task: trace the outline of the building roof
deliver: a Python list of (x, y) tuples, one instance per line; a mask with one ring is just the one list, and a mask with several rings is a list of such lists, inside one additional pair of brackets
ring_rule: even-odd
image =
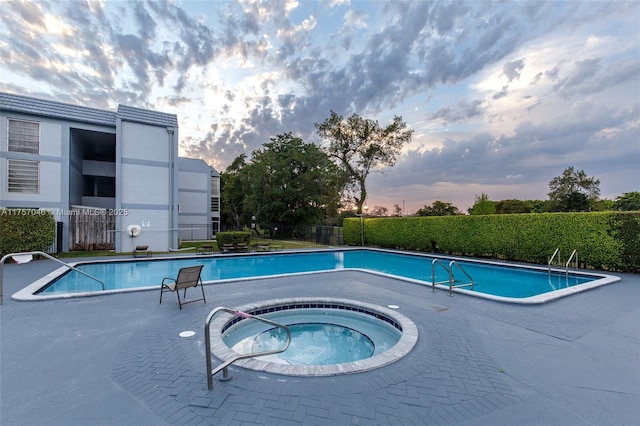
[(115, 127), (116, 121), (116, 115), (110, 111), (47, 100), (31, 97), (0, 92), (0, 109), (13, 111), (36, 115), (51, 117), (111, 126)]
[(118, 105), (117, 116), (125, 121), (136, 122), (145, 124), (149, 124), (161, 126), (177, 127), (178, 125), (177, 115), (127, 106), (123, 105)]
[(207, 164), (204, 160), (200, 159), (191, 158), (183, 157), (178, 157), (178, 167), (179, 171), (192, 172), (197, 172), (210, 171), (213, 176), (219, 177), (219, 173), (211, 166)]
[(117, 118), (126, 121), (159, 126), (172, 127), (178, 127), (177, 115), (122, 105), (118, 105), (117, 112), (47, 100), (26, 96), (0, 92), (0, 109), (68, 120), (112, 126), (115, 127)]

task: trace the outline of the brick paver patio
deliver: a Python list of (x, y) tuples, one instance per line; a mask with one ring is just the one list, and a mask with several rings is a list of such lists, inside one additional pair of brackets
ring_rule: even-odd
[[(204, 286), (208, 304), (196, 303), (179, 308), (171, 297), (158, 304), (159, 292), (151, 291), (37, 302), (16, 302), (9, 295), (56, 267), (42, 260), (26, 267), (6, 264), (4, 274), (5, 299), (1, 309), (0, 359), (1, 363), (0, 425), (315, 425), (612, 425), (637, 424), (640, 414), (640, 277), (624, 273), (620, 282), (543, 305), (517, 306), (457, 295), (450, 297), (445, 292), (361, 272), (349, 271)], [(340, 297), (385, 306), (393, 304), (419, 327), (419, 340), (413, 352), (395, 363), (369, 372), (339, 376), (310, 378), (281, 376), (232, 366), (232, 381), (216, 381), (212, 392), (206, 388), (203, 327), (208, 312), (217, 306), (234, 307), (263, 300), (300, 296)], [(195, 330), (194, 337), (179, 338), (180, 331)]]

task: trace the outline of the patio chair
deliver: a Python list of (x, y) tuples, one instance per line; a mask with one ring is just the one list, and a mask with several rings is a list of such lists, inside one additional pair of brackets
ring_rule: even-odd
[[(177, 278), (163, 278), (161, 288), (160, 303), (162, 303), (162, 296), (164, 292), (176, 292), (180, 308), (181, 309), (183, 304), (186, 304), (202, 300), (206, 304), (205, 296), (201, 278), (201, 271), (204, 265), (198, 265), (196, 266), (184, 267), (179, 270)], [(199, 283), (200, 285), (202, 293), (202, 298), (188, 301), (181, 300), (179, 293), (180, 289), (184, 289), (183, 296), (184, 300), (186, 297), (186, 290), (190, 287), (197, 287)]]

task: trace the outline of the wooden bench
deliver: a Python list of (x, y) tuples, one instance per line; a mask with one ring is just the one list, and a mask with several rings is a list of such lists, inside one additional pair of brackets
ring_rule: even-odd
[(220, 250), (223, 252), (233, 252), (234, 250), (234, 245), (232, 244), (223, 244), (220, 246)]
[(197, 250), (197, 254), (212, 254), (214, 250), (213, 246), (209, 244), (202, 244)]
[(244, 243), (238, 243), (236, 244), (223, 244), (219, 249), (223, 252), (235, 253), (240, 252), (248, 252), (249, 248), (248, 244)]
[(151, 257), (152, 255), (152, 251), (148, 250), (148, 246), (146, 245), (138, 245), (140, 246), (136, 246), (132, 253), (132, 254), (134, 258), (141, 257)]
[(245, 243), (239, 243), (235, 245), (235, 251), (238, 252), (248, 252), (249, 250), (249, 248), (247, 244)]

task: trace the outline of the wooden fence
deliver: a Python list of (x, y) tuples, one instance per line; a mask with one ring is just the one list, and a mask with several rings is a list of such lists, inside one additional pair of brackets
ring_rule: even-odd
[(111, 250), (115, 248), (114, 244), (116, 216), (107, 214), (107, 211), (102, 209), (85, 209), (75, 208), (70, 211), (69, 218), (69, 246), (71, 251), (84, 250)]

